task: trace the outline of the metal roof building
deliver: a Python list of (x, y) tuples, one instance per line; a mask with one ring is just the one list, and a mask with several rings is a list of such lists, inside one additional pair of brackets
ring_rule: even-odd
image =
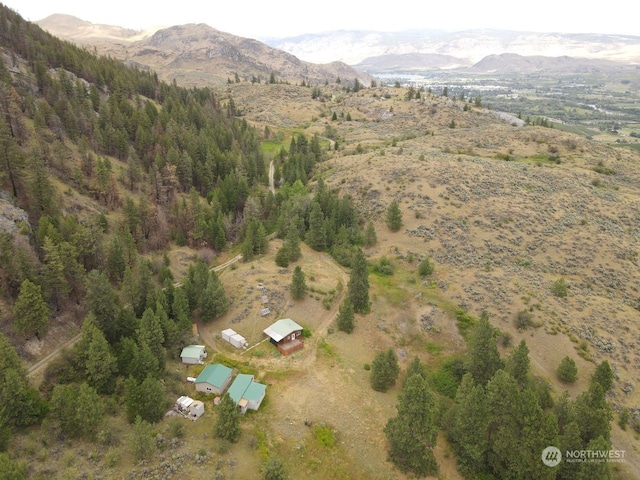
[(232, 375), (232, 369), (222, 364), (212, 364), (206, 366), (195, 381), (196, 390), (202, 392), (207, 393), (222, 394), (230, 384)]
[(246, 374), (238, 374), (228, 391), (229, 395), (240, 408), (242, 413), (245, 413), (247, 409), (258, 410), (259, 407), (266, 394), (266, 385), (254, 381), (254, 376)]

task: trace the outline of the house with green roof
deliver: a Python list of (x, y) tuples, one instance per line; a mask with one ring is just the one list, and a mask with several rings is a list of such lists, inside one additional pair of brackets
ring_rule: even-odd
[(302, 336), (303, 327), (298, 324), (290, 318), (285, 318), (277, 321), (264, 330), (263, 333), (269, 337), (272, 344), (273, 344), (278, 348), (282, 355), (288, 355), (304, 347)]
[(255, 382), (253, 375), (243, 374), (238, 374), (232, 384), (229, 388), (228, 393), (235, 403), (240, 407), (241, 413), (245, 414), (247, 409), (258, 410), (266, 394), (266, 385)]
[(233, 372), (231, 368), (221, 364), (211, 364), (206, 366), (194, 382), (195, 384), (196, 391), (220, 395), (225, 391), (231, 382)]
[(203, 345), (190, 345), (183, 348), (180, 356), (183, 363), (188, 364), (203, 364), (204, 360), (207, 356), (206, 347)]

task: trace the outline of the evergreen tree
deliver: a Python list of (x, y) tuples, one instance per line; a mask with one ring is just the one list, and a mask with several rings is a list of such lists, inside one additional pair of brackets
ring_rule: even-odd
[(387, 209), (386, 216), (386, 223), (388, 228), (393, 232), (399, 231), (402, 226), (402, 213), (396, 200), (393, 200)]
[(62, 299), (66, 298), (70, 291), (70, 287), (65, 276), (65, 267), (59, 246), (55, 244), (48, 235), (44, 240), (44, 244), (43, 249), (45, 253), (45, 260), (43, 272), (43, 284), (49, 300), (55, 307), (56, 311), (58, 308)]
[(300, 239), (297, 228), (293, 223), (288, 230), (285, 238), (284, 245), (286, 245), (290, 263), (298, 260), (302, 255), (300, 244)]
[(414, 375), (408, 378), (405, 388), (399, 394), (397, 409), (397, 416), (389, 419), (384, 429), (388, 444), (388, 458), (404, 473), (411, 473), (419, 477), (437, 474), (437, 466), (433, 450), (436, 440), (438, 428), (437, 417), (437, 407), (435, 397), (428, 387), (424, 378), (419, 375)]
[(200, 308), (200, 316), (205, 323), (213, 320), (219, 317), (225, 313), (230, 305), (223, 285), (216, 273), (211, 271), (205, 288), (201, 295), (199, 304)]
[(116, 291), (110, 284), (106, 274), (97, 270), (93, 270), (87, 275), (86, 284), (86, 292), (85, 299), (89, 312), (93, 314), (97, 325), (103, 333), (110, 344), (114, 344), (120, 336), (120, 329), (117, 319), (119, 318), (120, 302)]
[(285, 268), (289, 266), (290, 258), (290, 254), (288, 246), (285, 244), (283, 244), (276, 254), (275, 259), (275, 263), (280, 267)]
[(43, 297), (41, 288), (25, 278), (20, 287), (20, 292), (12, 310), (14, 318), (14, 327), (17, 332), (23, 335), (28, 336), (36, 335), (38, 338), (47, 334), (49, 326), (49, 309)]
[(457, 463), (462, 474), (469, 477), (473, 477), (487, 469), (487, 454), (489, 447), (488, 438), (489, 416), (489, 409), (488, 400), (484, 388), (474, 384), (472, 375), (468, 373), (463, 376), (462, 382), (457, 391), (454, 404), (448, 412), (447, 431), (453, 447), (456, 453)]
[(300, 266), (299, 265), (295, 267), (293, 274), (290, 288), (291, 296), (294, 300), (298, 300), (303, 299), (306, 293), (307, 289), (305, 279), (305, 275)]
[(55, 385), (52, 394), (47, 422), (49, 426), (54, 432), (65, 436), (90, 438), (94, 436), (103, 417), (104, 409), (102, 400), (95, 390), (83, 382), (80, 386), (59, 384)]
[(613, 383), (613, 379), (614, 379), (612, 370), (608, 361), (604, 359), (604, 361), (597, 365), (597, 366), (592, 377), (592, 382), (599, 383), (605, 393), (612, 389)]
[(165, 390), (163, 385), (160, 380), (152, 376), (147, 376), (140, 384), (132, 377), (128, 378), (125, 383), (125, 401), (127, 417), (130, 423), (133, 423), (138, 417), (152, 424), (159, 422), (163, 417), (166, 410)]
[(576, 422), (577, 422), (582, 440), (584, 444), (601, 437), (610, 442), (610, 435), (611, 427), (610, 422), (613, 418), (611, 408), (608, 404), (605, 397), (605, 393), (600, 383), (596, 381), (592, 381), (588, 390), (580, 395), (575, 401)]
[(475, 383), (484, 386), (503, 365), (498, 350), (496, 341), (494, 337), (494, 330), (489, 321), (487, 314), (484, 311), (480, 318), (471, 330), (468, 342), (468, 352), (467, 369), (471, 374)]
[(388, 350), (381, 352), (375, 357), (371, 367), (371, 373), (370, 377), (372, 388), (377, 391), (385, 392), (393, 385), (394, 385), (399, 375), (399, 367), (396, 354), (390, 347)]
[(312, 207), (309, 217), (309, 227), (305, 239), (307, 244), (316, 251), (324, 251), (327, 247), (327, 233), (325, 225), (325, 219), (324, 214), (319, 203), (315, 202)]
[(420, 361), (419, 357), (415, 356), (409, 365), (406, 372), (405, 379), (403, 385), (403, 389), (406, 385), (407, 381), (410, 377), (414, 375), (420, 375), (423, 379), (427, 380), (427, 374), (424, 366)]
[(525, 387), (525, 386), (530, 384), (529, 379), (529, 370), (530, 366), (529, 351), (525, 341), (523, 339), (518, 346), (512, 351), (506, 361), (506, 367), (507, 371), (517, 382), (521, 389)]
[(364, 237), (364, 247), (370, 247), (374, 246), (377, 242), (377, 236), (375, 228), (373, 222), (369, 221), (365, 230)]
[(361, 249), (357, 249), (356, 253), (354, 256), (350, 277), (348, 284), (348, 291), (347, 296), (354, 308), (354, 312), (362, 314), (368, 313), (370, 309), (369, 294), (368, 265), (364, 253)]
[(574, 383), (577, 379), (577, 367), (575, 362), (570, 356), (565, 356), (560, 362), (557, 368), (556, 373), (558, 378), (563, 382), (570, 383)]
[(86, 354), (84, 365), (86, 372), (87, 383), (96, 390), (99, 394), (108, 394), (113, 392), (115, 381), (115, 376), (117, 369), (117, 359), (111, 351), (111, 348), (103, 334), (97, 327), (93, 326), (94, 331), (91, 337)]
[(225, 393), (222, 398), (220, 403), (218, 406), (218, 416), (214, 428), (214, 436), (218, 438), (226, 440), (232, 443), (236, 443), (241, 435), (240, 422), (240, 411), (235, 403), (228, 393)]
[(355, 325), (354, 311), (353, 306), (348, 298), (345, 298), (341, 304), (339, 308), (339, 313), (337, 319), (337, 323), (338, 329), (347, 333), (352, 333), (354, 329)]
[(145, 344), (149, 346), (154, 356), (158, 361), (158, 365), (161, 372), (164, 368), (166, 357), (166, 350), (163, 345), (165, 340), (161, 325), (159, 320), (152, 308), (147, 308), (142, 315), (137, 332), (137, 339), (139, 344), (141, 345)]

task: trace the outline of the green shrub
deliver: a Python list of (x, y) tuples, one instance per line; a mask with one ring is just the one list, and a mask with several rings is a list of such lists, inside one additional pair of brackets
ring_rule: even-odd
[(330, 426), (324, 425), (315, 425), (313, 429), (314, 436), (319, 445), (327, 447), (332, 447), (335, 445), (335, 441), (334, 430)]
[(562, 298), (567, 297), (568, 292), (568, 288), (566, 283), (564, 279), (560, 278), (561, 279), (556, 280), (552, 286), (551, 291), (553, 295), (559, 298)]
[(518, 330), (525, 330), (528, 326), (532, 325), (532, 316), (531, 312), (525, 309), (517, 313), (515, 321), (515, 325)]
[(434, 272), (434, 267), (429, 258), (428, 257), (423, 259), (420, 263), (418, 267), (418, 274), (423, 277), (426, 276), (432, 275)]
[(558, 367), (556, 372), (558, 377), (562, 382), (569, 383), (574, 383), (577, 379), (577, 367), (575, 362), (570, 356), (565, 356), (561, 361)]

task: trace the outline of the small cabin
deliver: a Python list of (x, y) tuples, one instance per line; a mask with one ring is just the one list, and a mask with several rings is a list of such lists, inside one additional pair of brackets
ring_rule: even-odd
[(303, 326), (301, 326), (291, 319), (287, 318), (285, 319), (281, 319), (274, 323), (262, 332), (270, 338), (271, 343), (275, 345), (281, 353), (283, 355), (288, 355), (303, 348), (304, 344), (302, 337)]
[(207, 356), (206, 347), (203, 345), (190, 345), (183, 348), (180, 356), (183, 363), (188, 364), (203, 364)]

